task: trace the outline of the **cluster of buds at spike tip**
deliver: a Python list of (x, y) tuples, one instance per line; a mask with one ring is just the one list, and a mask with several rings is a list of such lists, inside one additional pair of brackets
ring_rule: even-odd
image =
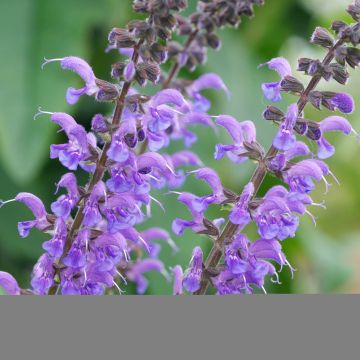
[(205, 62), (207, 58), (207, 48), (211, 48), (217, 50), (221, 48), (221, 41), (219, 37), (216, 33), (217, 28), (221, 28), (225, 26), (238, 26), (242, 16), (252, 17), (254, 13), (254, 5), (261, 5), (265, 2), (262, 0), (228, 0), (224, 1), (214, 0), (209, 1), (199, 1), (196, 11), (190, 17), (183, 17), (176, 14), (177, 28), (178, 35), (188, 37), (188, 41), (183, 44), (174, 41), (169, 43), (169, 58), (176, 57), (179, 65), (187, 67), (190, 71), (194, 71), (197, 66)]

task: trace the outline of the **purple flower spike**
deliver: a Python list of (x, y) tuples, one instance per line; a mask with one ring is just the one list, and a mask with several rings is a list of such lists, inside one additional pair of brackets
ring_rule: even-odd
[(183, 271), (180, 265), (176, 265), (172, 270), (174, 278), (173, 293), (173, 295), (182, 295), (183, 293)]
[(240, 230), (250, 222), (251, 218), (248, 206), (251, 199), (254, 193), (254, 184), (251, 182), (245, 186), (243, 191), (238, 201), (230, 213), (229, 218), (232, 223), (240, 226)]
[(287, 114), (284, 121), (281, 125), (279, 130), (276, 136), (273, 141), (274, 147), (280, 150), (286, 151), (292, 148), (296, 142), (296, 136), (292, 133), (298, 117), (298, 108), (297, 104), (293, 104), (289, 106)]
[(185, 273), (183, 281), (183, 286), (189, 293), (193, 293), (200, 289), (201, 280), (203, 265), (203, 255), (202, 251), (200, 247), (196, 247), (193, 251), (192, 258), (190, 262), (191, 266)]
[(91, 96), (95, 94), (99, 89), (96, 84), (96, 78), (92, 69), (87, 62), (80, 58), (71, 56), (59, 59), (55, 59), (45, 60), (43, 67), (48, 63), (60, 61), (62, 68), (73, 71), (79, 75), (83, 79), (85, 83), (84, 87), (79, 89), (69, 88), (67, 91), (66, 98), (67, 102), (71, 105), (76, 104), (81, 96), (85, 94)]
[(343, 113), (348, 114), (353, 112), (355, 107), (354, 100), (352, 96), (348, 94), (344, 93), (337, 93), (330, 101), (333, 106)]
[(268, 66), (270, 70), (274, 70), (280, 75), (281, 79), (279, 82), (266, 83), (262, 84), (262, 90), (265, 97), (268, 101), (278, 102), (282, 99), (281, 94), (281, 81), (283, 78), (292, 74), (292, 71), (289, 62), (284, 58), (279, 57), (275, 58), (264, 64), (262, 64), (258, 67)]
[(7, 295), (20, 295), (21, 290), (16, 280), (13, 276), (8, 273), (0, 271), (0, 287), (2, 287), (5, 291)]
[(28, 236), (31, 229), (35, 227), (41, 231), (45, 229), (50, 225), (47, 219), (47, 213), (44, 206), (42, 202), (39, 198), (32, 194), (28, 193), (20, 193), (16, 196), (15, 200), (21, 202), (27, 206), (32, 212), (36, 219), (32, 221), (18, 222), (18, 228), (20, 236), (24, 238)]

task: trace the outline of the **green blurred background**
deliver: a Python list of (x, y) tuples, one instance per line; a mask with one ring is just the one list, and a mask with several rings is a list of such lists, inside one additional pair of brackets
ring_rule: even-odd
[[(109, 80), (109, 67), (118, 57), (116, 53), (105, 54), (107, 32), (114, 26), (123, 26), (135, 16), (131, 11), (131, 0), (64, 0), (60, 1), (38, 0), (14, 0), (2, 3), (0, 17), (0, 199), (11, 199), (20, 191), (32, 192), (42, 198), (48, 209), (54, 198), (54, 184), (65, 171), (57, 161), (48, 160), (49, 144), (62, 142), (61, 136), (45, 117), (32, 121), (39, 105), (47, 111), (67, 111), (88, 128), (93, 113), (110, 111), (108, 105), (98, 104), (85, 97), (74, 107), (69, 107), (65, 101), (66, 88), (81, 82), (74, 74), (62, 71), (56, 64), (50, 65), (42, 72), (40, 67), (43, 57), (52, 58), (74, 55), (86, 58), (92, 65), (98, 77)], [(259, 140), (267, 147), (276, 129), (261, 119), (261, 114), (266, 105), (260, 90), (261, 82), (274, 80), (274, 75), (265, 70), (258, 70), (257, 65), (279, 55), (289, 58), (294, 69), (298, 57), (323, 56), (322, 50), (309, 45), (307, 41), (316, 25), (328, 27), (333, 19), (348, 19), (344, 10), (351, 0), (266, 0), (266, 5), (256, 9), (256, 17), (250, 20), (245, 19), (239, 29), (227, 29), (220, 32), (224, 44), (220, 52), (209, 51), (209, 61), (193, 74), (183, 73), (188, 78), (207, 72), (215, 72), (222, 76), (232, 93), (229, 102), (223, 94), (208, 93), (214, 104), (212, 114), (229, 113), (241, 120), (251, 119), (257, 124)], [(330, 138), (337, 147), (337, 154), (328, 162), (341, 183), (341, 187), (334, 185), (325, 197), (322, 184), (314, 196), (317, 203), (325, 199), (328, 210), (314, 209), (313, 213), (318, 217), (316, 229), (309, 218), (303, 218), (297, 237), (284, 242), (284, 249), (291, 263), (297, 270), (293, 282), (287, 269), (281, 273), (282, 285), (267, 284), (268, 292), (291, 293), (360, 293), (360, 170), (358, 164), (360, 149), (356, 139), (335, 135)], [(31, 213), (20, 204), (13, 203), (0, 210), (0, 269), (14, 274), (23, 287), (27, 287), (32, 266), (42, 252), (41, 244), (47, 237), (34, 230), (26, 240), (17, 235), (17, 221), (28, 220)], [(250, 163), (236, 167), (228, 161), (215, 162), (212, 157), (214, 146), (218, 139), (210, 129), (199, 129), (200, 140), (193, 148), (208, 166), (213, 167), (223, 175), (224, 185), (239, 193), (256, 165)], [(174, 255), (165, 245), (161, 255), (167, 266), (178, 264), (186, 266), (194, 246), (200, 244), (206, 252), (211, 245), (207, 238), (187, 232), (182, 238), (173, 237), (182, 251)], [(185, 208), (173, 198), (156, 193), (156, 197), (169, 209), (165, 214), (155, 206), (151, 225), (170, 229), (172, 218), (189, 216)], [(150, 282), (149, 294), (170, 294), (171, 286), (159, 274), (149, 274)], [(347, 91), (351, 93), (359, 105), (360, 98), (360, 73), (352, 75)], [(204, 195), (209, 189), (190, 177), (186, 184), (186, 190)], [(307, 108), (307, 118), (321, 120), (326, 114)], [(360, 111), (356, 110), (350, 119), (355, 129), (360, 129)], [(338, 85), (321, 83), (323, 90), (339, 90)], [(284, 109), (294, 98), (289, 96), (279, 105)], [(168, 151), (172, 152), (181, 148), (181, 144), (175, 142)], [(224, 215), (212, 208), (211, 216), (218, 217)], [(274, 182), (271, 178), (265, 182), (263, 191)], [(221, 141), (227, 141), (226, 134), (220, 133)], [(131, 285), (126, 293), (134, 292)], [(192, 8), (196, 0), (189, 0)], [(148, 221), (143, 227), (150, 226)]]

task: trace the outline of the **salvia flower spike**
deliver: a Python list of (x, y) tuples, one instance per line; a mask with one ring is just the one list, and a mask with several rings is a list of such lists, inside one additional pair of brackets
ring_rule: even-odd
[[(356, 68), (360, 62), (358, 49), (360, 9), (357, 1), (347, 9), (355, 23), (349, 25), (341, 21), (333, 22), (334, 37), (325, 29), (317, 27), (310, 41), (327, 51), (323, 60), (300, 58), (297, 67), (311, 78), (307, 86), (297, 79), (288, 60), (278, 57), (261, 64), (278, 73), (276, 81), (262, 84), (263, 94), (268, 101), (281, 102), (284, 91), (296, 97), (286, 112), (269, 104), (262, 116), (279, 127), (268, 152), (258, 141), (255, 123), (249, 120), (240, 122), (229, 115), (209, 116), (211, 103), (202, 90), (223, 91), (230, 94), (223, 80), (216, 74), (204, 74), (194, 81), (183, 81), (175, 78), (183, 66), (192, 71), (206, 60), (208, 48), (220, 49), (221, 42), (216, 30), (226, 25), (238, 26), (242, 16), (253, 16), (255, 5), (263, 5), (263, 0), (199, 1), (195, 13), (186, 18), (179, 13), (187, 7), (187, 1), (133, 0), (133, 11), (146, 14), (146, 19), (131, 21), (126, 28), (113, 28), (109, 35), (109, 50), (117, 49), (122, 58), (110, 68), (114, 83), (97, 78), (90, 65), (83, 59), (73, 56), (45, 60), (44, 64), (59, 63), (62, 69), (74, 71), (83, 81), (82, 88), (68, 88), (65, 98), (70, 105), (77, 103), (84, 94), (98, 101), (114, 102), (115, 107), (111, 117), (101, 114), (93, 115), (90, 131), (69, 114), (39, 110), (35, 117), (47, 114), (66, 136), (67, 143), (50, 145), (50, 158), (57, 159), (67, 169), (56, 185), (58, 196), (48, 210), (37, 196), (24, 192), (20, 193), (12, 200), (0, 201), (0, 208), (11, 202), (18, 202), (26, 206), (32, 214), (29, 220), (18, 223), (20, 237), (28, 237), (32, 228), (46, 233), (49, 237), (43, 244), (44, 252), (35, 264), (31, 277), (31, 289), (21, 289), (15, 279), (7, 272), (0, 272), (0, 285), (8, 295), (32, 294), (93, 295), (122, 292), (129, 281), (134, 282), (138, 293), (145, 294), (149, 286), (146, 274), (155, 270), (169, 280), (169, 275), (159, 257), (162, 241), (174, 251), (181, 251), (164, 229), (155, 226), (139, 232), (138, 226), (151, 217), (152, 203), (162, 204), (151, 194), (154, 188), (178, 195), (178, 200), (189, 209), (189, 219), (174, 218), (171, 230), (180, 237), (186, 230), (207, 236), (214, 246), (205, 260), (201, 246), (194, 247), (189, 266), (185, 271), (178, 265), (171, 269), (174, 281), (173, 294), (205, 294), (210, 284), (219, 295), (251, 293), (257, 288), (266, 293), (265, 284), (266, 279), (279, 283), (279, 274), (285, 266), (294, 272), (282, 248), (282, 243), (295, 235), (303, 214), (312, 215), (309, 206), (325, 207), (323, 203), (314, 202), (311, 195), (318, 183), (324, 182), (326, 190), (331, 185), (328, 180), (333, 174), (324, 160), (333, 155), (336, 148), (326, 139), (328, 131), (337, 131), (346, 135), (357, 134), (347, 119), (336, 114), (322, 118), (319, 122), (305, 117), (306, 105), (350, 115), (354, 109), (354, 99), (345, 92), (320, 91), (317, 87), (321, 79), (333, 80), (345, 85), (349, 77), (348, 66)], [(225, 129), (231, 137), (229, 143), (216, 145), (214, 156), (217, 161), (225, 157), (237, 165), (249, 159), (257, 163), (257, 168), (240, 195), (224, 187), (221, 177), (212, 169), (203, 165), (197, 154), (188, 149), (169, 154), (165, 152), (172, 141), (181, 139), (185, 147), (192, 147), (198, 136), (191, 130), (194, 125)], [(178, 190), (190, 175), (204, 182), (209, 189), (207, 195), (200, 196)], [(209, 219), (208, 208), (218, 205), (230, 210), (227, 219)], [(283, 184), (270, 187), (261, 198), (258, 193), (266, 174), (274, 176)], [(162, 89), (149, 97), (133, 87), (136, 83), (144, 87), (147, 83), (160, 84)], [(75, 170), (81, 170), (89, 174), (89, 182), (80, 185)], [(257, 236), (253, 240), (245, 233), (250, 223), (256, 224)], [(168, 74), (162, 73), (160, 65), (171, 60), (172, 65)], [(316, 144), (318, 151), (314, 154), (302, 139)], [(185, 39), (179, 43), (171, 40), (174, 32)]]

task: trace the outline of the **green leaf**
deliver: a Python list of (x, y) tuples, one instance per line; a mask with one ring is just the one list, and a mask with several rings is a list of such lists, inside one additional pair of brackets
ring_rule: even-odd
[[(0, 16), (2, 27), (8, 31), (0, 31), (0, 41), (2, 45), (2, 50), (0, 54), (0, 77), (2, 81), (0, 93), (0, 158), (4, 167), (13, 180), (19, 183), (30, 182), (38, 172), (48, 157), (48, 148), (51, 138), (56, 134), (56, 128), (50, 124), (47, 118), (43, 118), (33, 121), (33, 117), (39, 106), (49, 111), (71, 111), (65, 100), (65, 92), (67, 87), (74, 86), (81, 86), (81, 81), (76, 75), (67, 73), (61, 70), (58, 64), (48, 65), (42, 72), (41, 65), (44, 57), (51, 58), (59, 58), (71, 55), (87, 58), (93, 45), (91, 36), (93, 30), (111, 21), (116, 19), (108, 19), (108, 14), (116, 14), (115, 9), (119, 10), (119, 14), (125, 17), (124, 6), (111, 0), (104, 0), (100, 3), (96, 0), (68, 0), (58, 1), (36, 0), (14, 0), (2, 5)], [(106, 45), (106, 35), (104, 41), (104, 49)]]

